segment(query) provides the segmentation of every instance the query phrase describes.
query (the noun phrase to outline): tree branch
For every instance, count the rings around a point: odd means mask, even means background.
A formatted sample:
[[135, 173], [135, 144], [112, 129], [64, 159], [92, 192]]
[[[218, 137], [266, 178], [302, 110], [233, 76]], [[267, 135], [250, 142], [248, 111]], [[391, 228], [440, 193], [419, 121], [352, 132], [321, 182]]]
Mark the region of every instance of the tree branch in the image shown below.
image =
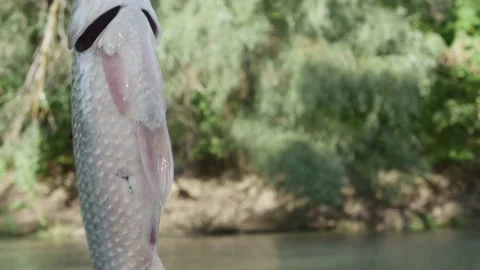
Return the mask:
[[34, 59], [30, 67], [24, 82], [18, 91], [17, 100], [20, 99], [22, 101], [23, 105], [14, 118], [4, 138], [6, 142], [18, 139], [20, 132], [29, 112], [31, 112], [33, 119], [37, 120], [39, 118], [40, 106], [41, 103], [46, 104], [47, 110], [48, 111], [48, 105], [44, 91], [46, 72], [46, 66], [51, 55], [50, 51], [54, 44], [57, 25], [59, 7], [63, 2], [65, 0], [53, 0], [48, 10], [47, 20], [42, 41], [41, 41], [34, 54]]

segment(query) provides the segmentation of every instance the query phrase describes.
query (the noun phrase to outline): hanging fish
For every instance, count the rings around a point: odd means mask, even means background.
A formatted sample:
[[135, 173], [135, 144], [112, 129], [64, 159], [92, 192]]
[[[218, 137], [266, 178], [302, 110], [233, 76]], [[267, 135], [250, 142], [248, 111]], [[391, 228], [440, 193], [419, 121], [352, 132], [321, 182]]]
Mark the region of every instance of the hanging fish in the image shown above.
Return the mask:
[[171, 188], [173, 177], [173, 159], [166, 117], [166, 104], [162, 76], [155, 49], [161, 37], [159, 21], [149, 0], [76, 0], [73, 4], [73, 11], [69, 26], [69, 48], [73, 50], [74, 59], [73, 64], [72, 114], [74, 155], [77, 179], [77, 185], [90, 256], [95, 270], [158, 270], [164, 267], [157, 253], [157, 238], [161, 212]]

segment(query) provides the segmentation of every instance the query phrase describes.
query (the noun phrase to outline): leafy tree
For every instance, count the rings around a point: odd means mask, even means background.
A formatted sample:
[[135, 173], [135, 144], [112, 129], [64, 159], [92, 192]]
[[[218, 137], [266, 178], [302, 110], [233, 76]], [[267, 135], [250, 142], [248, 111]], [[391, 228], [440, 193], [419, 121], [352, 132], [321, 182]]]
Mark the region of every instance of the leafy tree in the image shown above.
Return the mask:
[[26, 190], [30, 189], [37, 180], [40, 172], [44, 176], [50, 174], [53, 164], [62, 164], [62, 159], [67, 156], [67, 164], [71, 165], [70, 114], [70, 99], [69, 95], [70, 75], [70, 59], [66, 44], [65, 26], [68, 18], [68, 7], [66, 1], [54, 1], [53, 4], [46, 1], [29, 1], [20, 2], [10, 1], [3, 4], [0, 8], [0, 20], [2, 24], [0, 31], [0, 167], [0, 178], [4, 178], [7, 172], [14, 172], [16, 183]]
[[441, 164], [445, 162], [478, 162], [480, 143], [479, 139], [480, 131], [480, 116], [479, 112], [480, 104], [480, 79], [478, 75], [480, 68], [480, 58], [478, 41], [480, 36], [480, 2], [467, 0], [456, 0], [451, 12], [455, 18], [444, 27], [453, 30], [455, 34], [449, 49], [443, 55], [437, 70], [437, 78], [430, 90], [425, 93], [422, 104], [423, 112], [422, 124], [420, 128], [423, 134], [423, 140], [425, 144], [425, 151], [435, 164]]

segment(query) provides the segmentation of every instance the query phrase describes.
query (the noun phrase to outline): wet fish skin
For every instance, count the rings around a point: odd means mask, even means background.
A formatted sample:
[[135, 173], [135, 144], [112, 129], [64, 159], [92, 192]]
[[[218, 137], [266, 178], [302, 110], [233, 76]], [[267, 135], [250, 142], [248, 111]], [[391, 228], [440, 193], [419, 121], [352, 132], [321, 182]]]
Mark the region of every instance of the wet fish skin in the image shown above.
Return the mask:
[[155, 46], [161, 34], [152, 32], [150, 23], [144, 12], [148, 12], [159, 31], [160, 27], [149, 1], [121, 0], [94, 1], [90, 0], [76, 0], [69, 28], [69, 46], [73, 49], [87, 28], [101, 15], [115, 7], [122, 6], [116, 15], [88, 49], [81, 52], [74, 49], [72, 103], [72, 119], [73, 141], [78, 190], [91, 260], [95, 270], [158, 270], [164, 267], [157, 253], [157, 238], [161, 212], [173, 182], [173, 159], [166, 119], [166, 108], [160, 66], [156, 59]]

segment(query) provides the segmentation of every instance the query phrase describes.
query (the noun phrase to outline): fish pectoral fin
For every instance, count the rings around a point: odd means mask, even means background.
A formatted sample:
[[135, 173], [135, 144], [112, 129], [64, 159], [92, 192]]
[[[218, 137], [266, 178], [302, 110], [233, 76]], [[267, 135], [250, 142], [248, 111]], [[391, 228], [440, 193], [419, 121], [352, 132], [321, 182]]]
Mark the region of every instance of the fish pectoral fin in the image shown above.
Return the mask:
[[123, 114], [127, 114], [127, 105], [125, 84], [129, 83], [128, 82], [128, 77], [124, 74], [126, 74], [124, 65], [124, 61], [120, 55], [116, 54], [110, 56], [103, 51], [101, 53], [102, 62], [111, 98], [117, 109], [119, 113]]
[[143, 167], [147, 177], [147, 181], [153, 191], [157, 194], [162, 205], [163, 206], [170, 192], [173, 180], [173, 158], [169, 133], [166, 124], [153, 130], [149, 129], [147, 126], [140, 122], [137, 122], [137, 137], [139, 150]]
[[152, 257], [150, 265], [148, 269], [149, 270], [165, 270], [165, 268], [158, 254], [152, 254]]

